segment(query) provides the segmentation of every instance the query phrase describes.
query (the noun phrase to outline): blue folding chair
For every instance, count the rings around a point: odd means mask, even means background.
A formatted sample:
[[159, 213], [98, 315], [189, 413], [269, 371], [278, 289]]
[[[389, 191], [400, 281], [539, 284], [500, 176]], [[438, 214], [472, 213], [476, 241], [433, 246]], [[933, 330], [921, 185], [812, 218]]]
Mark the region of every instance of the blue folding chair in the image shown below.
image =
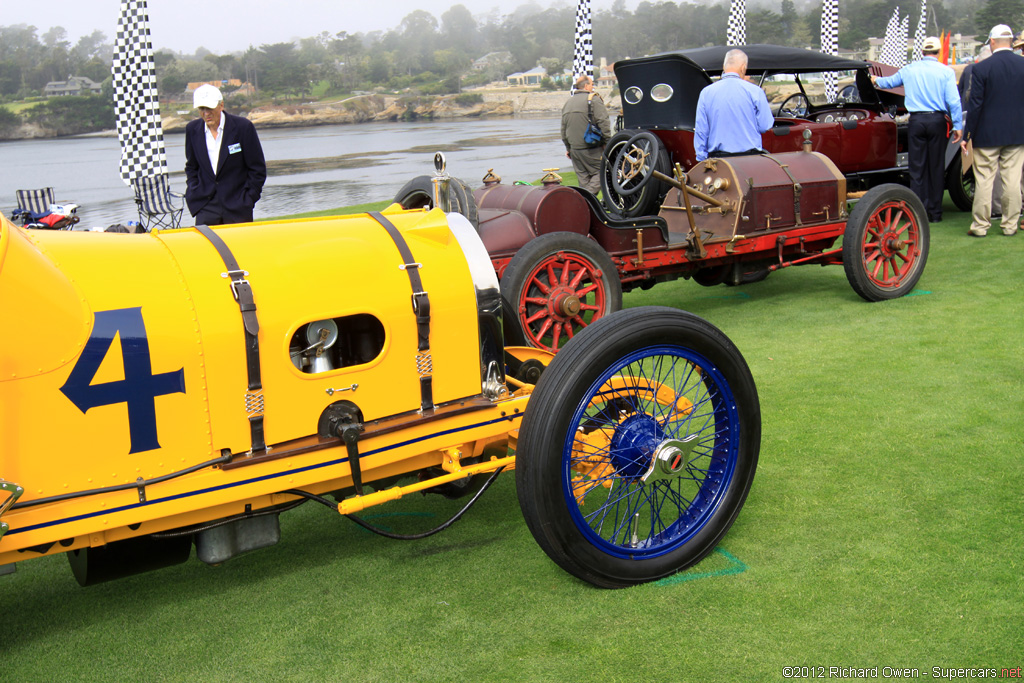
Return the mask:
[[138, 178], [132, 181], [139, 213], [139, 220], [147, 231], [157, 228], [179, 228], [184, 206], [183, 195], [170, 189], [167, 174], [159, 174], [154, 176]]
[[16, 190], [16, 198], [18, 207], [11, 215], [12, 220], [22, 219], [23, 224], [37, 220], [50, 212], [49, 206], [55, 203], [54, 190], [51, 186], [36, 190]]

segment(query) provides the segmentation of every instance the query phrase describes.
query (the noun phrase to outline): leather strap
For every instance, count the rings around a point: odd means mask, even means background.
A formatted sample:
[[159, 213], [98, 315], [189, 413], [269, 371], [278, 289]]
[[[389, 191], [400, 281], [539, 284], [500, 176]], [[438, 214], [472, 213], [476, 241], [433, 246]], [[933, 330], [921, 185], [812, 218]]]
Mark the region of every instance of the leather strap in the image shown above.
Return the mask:
[[232, 294], [239, 306], [244, 326], [248, 382], [248, 391], [245, 398], [246, 410], [249, 416], [252, 446], [252, 452], [266, 450], [263, 426], [263, 403], [258, 336], [259, 326], [253, 294], [250, 284], [246, 278], [248, 272], [241, 269], [232, 253], [220, 235], [206, 225], [195, 225], [196, 229], [214, 246], [227, 268], [227, 272], [220, 274], [229, 280]]
[[400, 267], [407, 272], [412, 290], [412, 308], [416, 318], [418, 339], [417, 369], [420, 375], [421, 393], [421, 410], [425, 412], [432, 411], [434, 407], [432, 395], [432, 363], [429, 344], [430, 324], [430, 302], [427, 292], [423, 290], [422, 282], [418, 271], [422, 264], [416, 262], [403, 236], [389, 220], [378, 212], [368, 212], [370, 216], [384, 227], [395, 244], [404, 262]]

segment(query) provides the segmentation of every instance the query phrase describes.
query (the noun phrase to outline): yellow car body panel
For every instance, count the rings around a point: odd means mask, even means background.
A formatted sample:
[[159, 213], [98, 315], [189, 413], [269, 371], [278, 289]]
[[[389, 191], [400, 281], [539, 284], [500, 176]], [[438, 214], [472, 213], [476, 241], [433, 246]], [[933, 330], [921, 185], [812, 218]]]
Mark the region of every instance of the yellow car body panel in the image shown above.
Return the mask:
[[[351, 486], [351, 470], [344, 444], [336, 438], [317, 437], [319, 417], [342, 398], [357, 404], [368, 427], [359, 447], [364, 481], [442, 465], [442, 448], [480, 455], [484, 443], [500, 443], [517, 426], [528, 397], [522, 394], [495, 401], [481, 398], [480, 337], [476, 296], [468, 259], [441, 211], [388, 211], [388, 217], [408, 241], [431, 304], [430, 339], [434, 403], [442, 407], [430, 421], [422, 419], [416, 324], [409, 276], [396, 245], [380, 223], [365, 215], [217, 228], [251, 284], [257, 308], [266, 452], [254, 454], [246, 405], [247, 371], [243, 322], [224, 264], [213, 244], [194, 228], [133, 235], [21, 230], [0, 217], [0, 303], [5, 329], [0, 368], [0, 480], [22, 487], [17, 505], [3, 513], [5, 492], [0, 490], [0, 518], [9, 528], [0, 538], [0, 564], [180, 527], [284, 502], [277, 493], [293, 487], [323, 493]], [[372, 361], [321, 372], [303, 371], [292, 362], [296, 333], [312, 321], [372, 315], [383, 327], [383, 344]], [[127, 489], [64, 499], [58, 497], [119, 485]], [[374, 424], [391, 417], [387, 433], [374, 437]], [[195, 467], [196, 471], [155, 483], [133, 486]], [[231, 454], [231, 465], [202, 466]], [[34, 506], [31, 501], [53, 497], [57, 500]], [[462, 406], [447, 416], [445, 405]]]

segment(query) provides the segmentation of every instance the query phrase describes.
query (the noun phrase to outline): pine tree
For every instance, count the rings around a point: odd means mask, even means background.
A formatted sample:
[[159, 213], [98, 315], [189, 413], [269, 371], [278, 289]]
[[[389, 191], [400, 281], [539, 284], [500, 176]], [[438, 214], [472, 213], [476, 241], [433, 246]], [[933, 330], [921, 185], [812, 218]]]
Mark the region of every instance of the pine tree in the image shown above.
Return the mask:
[[987, 0], [983, 6], [979, 7], [975, 15], [975, 21], [976, 27], [981, 37], [986, 36], [993, 26], [1000, 24], [1006, 24], [1019, 30], [1024, 26], [1024, 0]]

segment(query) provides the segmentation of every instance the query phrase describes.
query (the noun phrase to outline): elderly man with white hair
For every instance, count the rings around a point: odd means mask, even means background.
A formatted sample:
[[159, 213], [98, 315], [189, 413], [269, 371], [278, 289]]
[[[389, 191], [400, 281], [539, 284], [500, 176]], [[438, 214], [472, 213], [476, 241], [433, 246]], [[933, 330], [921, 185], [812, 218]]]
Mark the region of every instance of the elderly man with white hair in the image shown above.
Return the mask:
[[774, 119], [765, 92], [746, 78], [748, 59], [743, 50], [733, 49], [727, 52], [724, 59], [722, 76], [718, 81], [705, 87], [700, 93], [697, 105], [694, 138], [696, 160], [701, 161], [709, 157], [762, 153], [761, 134], [773, 127]]
[[264, 154], [255, 128], [249, 120], [224, 112], [223, 96], [218, 88], [205, 83], [194, 91], [194, 105], [200, 116], [187, 124], [185, 131], [186, 178], [187, 182], [185, 200], [198, 226], [253, 222], [254, 205], [260, 198], [267, 175]]
[[1022, 202], [1020, 191], [1024, 153], [1024, 127], [1020, 123], [1020, 112], [1024, 110], [1024, 60], [1012, 52], [1014, 33], [1009, 26], [1000, 23], [991, 30], [988, 40], [992, 50], [991, 57], [975, 64], [972, 72], [963, 146], [965, 152], [969, 142], [973, 147], [975, 186], [972, 221], [968, 234], [975, 237], [985, 237], [992, 221], [992, 190], [996, 172], [1001, 175], [1003, 183], [1001, 228], [1004, 235], [1011, 236], [1017, 234]]

